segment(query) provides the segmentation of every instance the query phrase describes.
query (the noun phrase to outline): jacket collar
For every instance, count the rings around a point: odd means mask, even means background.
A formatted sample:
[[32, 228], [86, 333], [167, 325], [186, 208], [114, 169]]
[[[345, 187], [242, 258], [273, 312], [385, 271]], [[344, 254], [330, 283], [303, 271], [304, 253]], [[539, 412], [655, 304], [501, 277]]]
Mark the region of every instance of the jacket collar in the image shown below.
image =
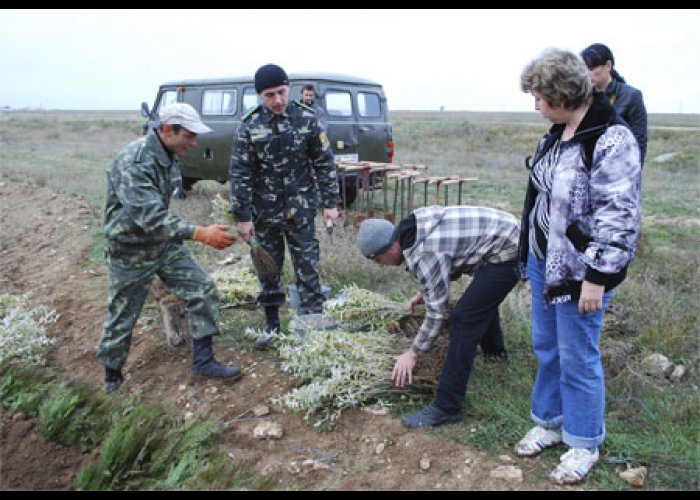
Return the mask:
[[156, 130], [154, 127], [149, 133], [146, 138], [149, 149], [155, 153], [158, 164], [162, 166], [169, 167], [178, 156], [174, 153], [170, 153], [166, 148], [164, 144], [158, 135]]
[[[579, 125], [574, 135], [571, 140], [573, 142], [582, 142], [592, 135], [599, 134], [600, 130], [606, 128], [615, 121], [616, 113], [615, 109], [609, 102], [604, 92], [594, 92], [591, 105], [589, 109]], [[561, 136], [566, 124], [555, 124], [550, 129], [550, 134], [552, 138]]]
[[604, 93], [605, 95], [608, 99], [609, 100], [612, 95], [616, 94], [619, 90], [620, 83], [614, 77], [611, 82], [605, 90]]
[[268, 107], [262, 104], [261, 117], [264, 123], [269, 124], [277, 117], [282, 117], [286, 118], [290, 115], [290, 111], [291, 99], [285, 110], [281, 115], [277, 115], [271, 111]]

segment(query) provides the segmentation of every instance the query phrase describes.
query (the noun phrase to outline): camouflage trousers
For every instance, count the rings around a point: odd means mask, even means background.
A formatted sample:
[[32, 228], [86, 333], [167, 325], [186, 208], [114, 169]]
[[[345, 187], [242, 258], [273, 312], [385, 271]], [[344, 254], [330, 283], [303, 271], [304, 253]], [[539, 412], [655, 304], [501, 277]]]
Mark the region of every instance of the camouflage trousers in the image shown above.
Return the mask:
[[258, 303], [263, 306], [279, 306], [285, 303], [285, 290], [281, 286], [281, 272], [284, 262], [286, 240], [293, 267], [300, 300], [300, 312], [305, 313], [321, 312], [323, 302], [325, 298], [322, 293], [319, 274], [320, 266], [320, 256], [319, 243], [315, 233], [315, 223], [312, 218], [303, 223], [299, 223], [292, 220], [274, 224], [257, 223], [255, 229], [258, 240], [263, 248], [268, 251], [275, 261], [278, 272], [275, 278], [266, 280], [259, 276], [261, 287]]
[[190, 333], [193, 338], [201, 338], [221, 333], [218, 326], [220, 314], [218, 293], [214, 281], [197, 261], [189, 248], [182, 244], [169, 243], [155, 247], [144, 247], [128, 249], [111, 247], [105, 251], [109, 273], [109, 285], [108, 308], [105, 315], [104, 328], [98, 347], [97, 358], [99, 364], [114, 369], [119, 369], [126, 361], [130, 347], [133, 329], [145, 303], [151, 283], [156, 275], [161, 279], [167, 288], [186, 304]]

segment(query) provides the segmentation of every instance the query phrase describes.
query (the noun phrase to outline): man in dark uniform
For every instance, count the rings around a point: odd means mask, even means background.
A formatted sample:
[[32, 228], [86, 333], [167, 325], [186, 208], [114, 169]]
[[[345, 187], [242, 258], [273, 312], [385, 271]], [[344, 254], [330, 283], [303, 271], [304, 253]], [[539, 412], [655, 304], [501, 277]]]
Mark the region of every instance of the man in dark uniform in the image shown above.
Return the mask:
[[269, 64], [259, 68], [255, 75], [255, 87], [262, 104], [251, 110], [243, 119], [234, 138], [230, 168], [232, 212], [238, 220], [237, 231], [246, 242], [255, 235], [262, 247], [272, 255], [277, 265], [278, 273], [272, 280], [259, 276], [261, 287], [258, 303], [265, 308], [268, 335], [257, 340], [256, 347], [265, 349], [275, 333], [280, 330], [279, 307], [285, 302], [285, 294], [280, 282], [286, 239], [295, 273], [301, 314], [320, 313], [324, 299], [319, 278], [319, 243], [315, 235], [315, 216], [318, 209], [316, 192], [319, 191], [324, 221], [336, 222], [338, 215], [336, 204], [338, 197], [338, 187], [333, 154], [325, 131], [313, 109], [299, 102], [289, 99], [289, 82], [285, 71], [277, 65]]
[[323, 109], [320, 104], [316, 100], [316, 92], [312, 84], [307, 84], [302, 88], [301, 95], [301, 102], [314, 109], [316, 112], [319, 119], [323, 125], [325, 118], [325, 113]]
[[[306, 105], [309, 107], [314, 109], [321, 125], [327, 130], [327, 126], [325, 121], [326, 115], [322, 107], [316, 100], [316, 92], [314, 86], [311, 84], [305, 84], [301, 90], [300, 99], [301, 103]], [[317, 190], [316, 195], [316, 204], [320, 206], [321, 202], [320, 198], [320, 194]], [[311, 163], [314, 160], [310, 159]], [[312, 169], [313, 165], [311, 165]]]
[[107, 172], [107, 187], [104, 217], [104, 229], [107, 245], [105, 253], [109, 272], [109, 301], [97, 354], [98, 363], [105, 367], [105, 391], [109, 393], [119, 388], [123, 382], [122, 367], [127, 358], [133, 329], [142, 309], [154, 276], [158, 275], [169, 290], [186, 303], [189, 330], [192, 338], [193, 356], [191, 371], [193, 375], [233, 380], [242, 377], [239, 368], [221, 365], [215, 360], [212, 348], [212, 336], [219, 334], [219, 300], [214, 282], [197, 261], [189, 248], [183, 244], [183, 240], [195, 240], [221, 250], [236, 242], [225, 225], [195, 226], [169, 210], [170, 199], [181, 184], [181, 175], [178, 158], [196, 145], [197, 135], [211, 131], [201, 120], [194, 108], [185, 103], [174, 103], [164, 107], [159, 114], [159, 126], [128, 145], [115, 156]]

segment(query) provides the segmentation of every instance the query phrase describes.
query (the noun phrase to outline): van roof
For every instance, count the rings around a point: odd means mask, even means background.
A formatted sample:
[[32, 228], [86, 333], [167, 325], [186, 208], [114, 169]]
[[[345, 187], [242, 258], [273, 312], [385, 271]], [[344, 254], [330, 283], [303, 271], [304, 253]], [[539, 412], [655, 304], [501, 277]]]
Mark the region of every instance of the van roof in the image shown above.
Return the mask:
[[[377, 82], [355, 76], [336, 73], [310, 72], [292, 73], [288, 74], [290, 82], [307, 80], [337, 82], [363, 84], [377, 86], [382, 86]], [[195, 79], [179, 80], [162, 83], [161, 86], [192, 85], [211, 85], [233, 83], [253, 83], [253, 76], [238, 76], [236, 77], [225, 77], [217, 78]]]

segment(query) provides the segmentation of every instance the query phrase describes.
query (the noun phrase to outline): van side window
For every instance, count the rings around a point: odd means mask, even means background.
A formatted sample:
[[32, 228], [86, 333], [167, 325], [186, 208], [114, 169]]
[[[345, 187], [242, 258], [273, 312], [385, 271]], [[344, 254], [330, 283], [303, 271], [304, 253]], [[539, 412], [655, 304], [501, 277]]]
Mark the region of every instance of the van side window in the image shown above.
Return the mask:
[[259, 103], [258, 96], [253, 87], [246, 87], [243, 92], [243, 114], [247, 113], [250, 109], [256, 107]]
[[362, 117], [381, 117], [381, 107], [379, 95], [373, 93], [359, 92], [357, 93], [359, 115]]
[[237, 93], [236, 89], [213, 89], [203, 91], [202, 106], [202, 115], [233, 115], [236, 111], [236, 107]]
[[327, 111], [330, 116], [347, 117], [351, 117], [353, 113], [352, 106], [351, 94], [348, 92], [328, 90], [325, 97]]
[[169, 104], [177, 102], [177, 90], [167, 90], [162, 93], [159, 101], [157, 109], [155, 111], [156, 114], [165, 106]]

